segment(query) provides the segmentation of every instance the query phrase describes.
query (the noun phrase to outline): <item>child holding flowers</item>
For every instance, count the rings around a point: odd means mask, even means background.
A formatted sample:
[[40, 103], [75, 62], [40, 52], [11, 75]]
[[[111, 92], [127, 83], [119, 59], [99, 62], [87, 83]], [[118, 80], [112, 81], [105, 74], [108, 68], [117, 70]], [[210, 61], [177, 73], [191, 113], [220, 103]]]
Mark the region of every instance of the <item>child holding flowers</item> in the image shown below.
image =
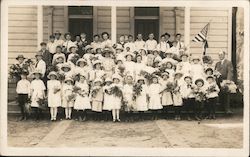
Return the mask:
[[74, 82], [72, 78], [70, 77], [66, 77], [64, 81], [64, 83], [62, 89], [62, 106], [65, 110], [65, 119], [67, 120], [71, 120], [72, 107], [74, 106], [75, 94], [73, 92], [73, 86]]
[[58, 77], [56, 72], [55, 71], [51, 71], [48, 76], [49, 81], [47, 82], [48, 92], [48, 107], [50, 108], [51, 120], [52, 121], [56, 121], [57, 113], [57, 108], [61, 106], [61, 85], [60, 81], [57, 80]]

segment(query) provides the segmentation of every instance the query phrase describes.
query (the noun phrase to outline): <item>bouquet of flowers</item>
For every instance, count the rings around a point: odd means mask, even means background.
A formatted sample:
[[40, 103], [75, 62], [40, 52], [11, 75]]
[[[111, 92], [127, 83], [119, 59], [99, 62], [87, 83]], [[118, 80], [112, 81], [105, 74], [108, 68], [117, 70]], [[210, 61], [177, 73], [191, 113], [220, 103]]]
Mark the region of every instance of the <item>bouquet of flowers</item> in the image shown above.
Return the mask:
[[222, 75], [221, 74], [219, 71], [215, 70], [214, 69], [213, 75], [217, 78], [218, 78]]
[[233, 81], [229, 80], [223, 80], [220, 85], [221, 85], [222, 92], [223, 91], [229, 93], [236, 93], [237, 87], [235, 83]]
[[133, 100], [135, 100], [137, 96], [140, 96], [142, 91], [142, 85], [138, 83], [137, 82], [134, 86], [133, 84]]
[[18, 64], [12, 64], [10, 67], [9, 74], [11, 78], [19, 78], [23, 70]]
[[24, 61], [23, 68], [27, 69], [32, 65], [34, 65], [34, 62], [30, 59], [25, 59]]
[[169, 81], [166, 85], [166, 87], [163, 91], [169, 92], [173, 92], [175, 88], [175, 87], [174, 83], [170, 82]]
[[81, 89], [80, 87], [74, 86], [73, 89], [73, 93], [78, 93], [78, 95]]
[[151, 81], [153, 77], [153, 74], [151, 74], [143, 70], [141, 70], [140, 75], [141, 75], [146, 79], [149, 81]]
[[75, 54], [70, 60], [75, 66], [77, 61], [79, 58], [80, 58], [78, 54]]
[[213, 85], [207, 88], [209, 89], [205, 90], [209, 93], [215, 92], [216, 90], [216, 85]]
[[94, 99], [101, 88], [100, 86], [94, 86], [92, 90], [91, 95]]
[[112, 88], [111, 86], [111, 93], [116, 97], [122, 98], [123, 94], [121, 89], [117, 86], [113, 86]]
[[170, 88], [173, 88], [172, 93], [176, 94], [180, 92], [180, 88], [177, 83], [173, 83], [173, 87]]
[[104, 92], [109, 95], [111, 95], [112, 94], [111, 89], [112, 88], [107, 88], [109, 89], [105, 89]]
[[37, 103], [39, 104], [39, 108], [44, 109], [42, 110], [46, 110], [48, 106], [48, 100], [45, 98], [38, 98]]
[[199, 102], [204, 102], [206, 99], [206, 95], [205, 91], [199, 90], [201, 89], [195, 88], [197, 89], [194, 89], [195, 100]]

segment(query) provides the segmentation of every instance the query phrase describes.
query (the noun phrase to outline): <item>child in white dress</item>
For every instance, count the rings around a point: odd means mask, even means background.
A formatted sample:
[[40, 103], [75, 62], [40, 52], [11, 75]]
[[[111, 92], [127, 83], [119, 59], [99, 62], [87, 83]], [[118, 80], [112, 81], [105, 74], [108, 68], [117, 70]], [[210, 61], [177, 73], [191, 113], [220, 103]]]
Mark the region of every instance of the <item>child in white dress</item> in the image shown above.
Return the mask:
[[180, 71], [185, 75], [189, 75], [192, 69], [191, 70], [191, 65], [188, 60], [188, 54], [182, 54], [180, 57], [182, 61], [177, 64], [176, 70]]
[[105, 84], [103, 88], [104, 97], [103, 106], [104, 113], [105, 117], [105, 121], [106, 120], [110, 119], [108, 117], [109, 114], [107, 112], [111, 111], [112, 105], [113, 102], [111, 101], [112, 99], [111, 91], [112, 85], [113, 82], [111, 78], [106, 78], [105, 80]]
[[47, 82], [48, 92], [48, 107], [50, 108], [51, 120], [52, 121], [56, 121], [57, 113], [57, 108], [61, 106], [61, 85], [60, 81], [57, 80], [58, 77], [56, 72], [55, 71], [51, 71], [48, 76], [48, 79], [51, 79]]
[[111, 105], [112, 112], [113, 122], [117, 122], [116, 121], [120, 122], [120, 109], [121, 109], [123, 93], [122, 94], [123, 87], [121, 83], [122, 79], [119, 74], [113, 74], [112, 78], [113, 82], [111, 90], [112, 96], [111, 100], [112, 102], [112, 107]]
[[191, 63], [191, 70], [190, 74], [193, 78], [195, 80], [199, 78], [200, 78], [204, 79], [205, 75], [204, 70], [204, 68], [200, 62], [200, 58], [199, 57], [195, 57], [192, 59], [193, 63], [192, 65]]
[[103, 71], [102, 68], [102, 62], [99, 60], [97, 60], [93, 62], [93, 71], [92, 69], [89, 73], [89, 81], [92, 82], [96, 79], [99, 78], [103, 79], [105, 75], [104, 69]]
[[142, 57], [142, 63], [146, 65], [147, 63], [147, 50], [145, 49], [141, 49], [140, 48], [139, 53]]
[[125, 116], [128, 121], [131, 121], [132, 120], [132, 116], [130, 115], [134, 114], [132, 112], [136, 110], [135, 101], [134, 103], [133, 96], [133, 79], [132, 75], [130, 75], [128, 74], [125, 78], [125, 83], [123, 89], [123, 100], [125, 108], [126, 114]]
[[112, 75], [114, 71], [115, 65], [114, 61], [111, 57], [111, 53], [114, 51], [112, 51], [108, 48], [105, 48], [103, 52], [104, 57], [102, 61], [103, 69], [106, 75], [104, 76], [107, 77], [112, 77]]
[[71, 118], [72, 108], [74, 105], [75, 96], [73, 92], [73, 86], [74, 82], [72, 78], [68, 77], [69, 78], [65, 78], [65, 83], [63, 84], [62, 91], [62, 106], [65, 110], [65, 119], [68, 120], [66, 119], [70, 120]]
[[148, 37], [150, 38], [146, 41], [145, 46], [145, 47], [148, 51], [148, 53], [150, 53], [154, 50], [155, 50], [157, 46], [157, 42], [154, 38], [154, 34], [152, 33], [150, 33]]
[[[77, 110], [77, 115], [78, 119], [77, 120], [81, 121], [85, 121], [86, 117], [86, 110], [91, 109], [91, 106], [89, 96], [89, 86], [86, 79], [87, 79], [87, 74], [85, 72], [81, 72], [80, 74], [79, 72], [79, 81], [76, 81], [74, 89], [75, 89], [74, 91], [76, 95], [75, 101], [74, 104], [74, 109]], [[83, 111], [83, 113], [80, 112]]]
[[160, 95], [162, 88], [158, 81], [158, 76], [154, 75], [152, 79], [152, 84], [150, 84], [148, 89], [149, 93], [149, 98], [150, 96], [148, 108], [153, 111], [153, 119], [158, 119], [157, 114], [157, 110], [159, 110], [163, 108], [162, 106], [161, 99], [161, 93]]
[[173, 98], [173, 104], [175, 112], [175, 120], [181, 120], [181, 110], [183, 103], [180, 91], [180, 87], [182, 84], [183, 83], [182, 78], [183, 74], [181, 72], [177, 71], [176, 72], [174, 75], [174, 83]]
[[135, 63], [131, 60], [134, 58], [134, 54], [132, 53], [128, 53], [125, 55], [126, 61], [124, 62], [125, 70], [126, 68], [126, 73], [129, 73], [133, 75], [134, 78], [134, 74], [135, 70], [134, 71], [135, 67]]
[[92, 111], [96, 112], [94, 119], [96, 120], [100, 120], [101, 118], [100, 112], [101, 113], [102, 113], [103, 107], [103, 98], [104, 96], [102, 84], [102, 79], [98, 78], [96, 78], [93, 83], [94, 83], [94, 84], [91, 90], [90, 95], [91, 93], [90, 97], [92, 102]]
[[141, 91], [139, 95], [135, 95], [135, 92], [134, 94], [135, 96], [134, 97], [136, 106], [136, 110], [140, 112], [140, 111], [144, 111], [143, 112], [148, 110], [148, 88], [146, 84], [145, 83], [145, 79], [143, 77], [139, 77], [137, 80], [137, 85], [140, 86], [141, 86]]
[[143, 70], [146, 66], [146, 65], [142, 63], [142, 56], [138, 54], [136, 57], [136, 61], [134, 71], [135, 69], [135, 79], [136, 79], [140, 76], [142, 75], [140, 74], [142, 69]]
[[170, 80], [169, 75], [169, 73], [167, 72], [165, 72], [161, 74], [162, 78], [161, 84], [162, 88], [161, 94], [162, 94], [161, 98], [162, 96], [161, 102], [162, 104], [165, 117], [167, 118], [168, 111], [173, 105], [173, 101], [171, 88], [173, 84], [174, 83]]
[[35, 78], [31, 83], [30, 87], [31, 91], [31, 106], [35, 111], [36, 116], [36, 120], [40, 119], [41, 113], [42, 113], [41, 106], [45, 97], [45, 89], [46, 89], [45, 85], [41, 79], [42, 75], [42, 72], [38, 70], [35, 70], [33, 73], [33, 74]]
[[77, 60], [79, 61], [76, 62], [76, 66], [74, 72], [75, 70], [75, 74], [79, 74], [83, 72], [87, 75], [86, 78], [87, 79], [90, 77], [88, 76], [91, 69], [90, 68], [87, 64], [87, 63], [86, 59], [81, 58]]

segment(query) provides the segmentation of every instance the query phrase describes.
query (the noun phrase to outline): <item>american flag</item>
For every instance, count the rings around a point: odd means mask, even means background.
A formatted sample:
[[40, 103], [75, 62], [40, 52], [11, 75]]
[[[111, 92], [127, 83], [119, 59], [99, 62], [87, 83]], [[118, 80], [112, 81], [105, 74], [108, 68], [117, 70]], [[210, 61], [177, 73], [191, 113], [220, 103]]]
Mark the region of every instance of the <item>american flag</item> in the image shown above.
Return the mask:
[[195, 38], [191, 40], [194, 42], [203, 42], [204, 46], [204, 54], [203, 52], [204, 56], [206, 52], [206, 48], [208, 48], [208, 44], [206, 39], [207, 37], [209, 27], [210, 23], [207, 23], [203, 29], [194, 37]]

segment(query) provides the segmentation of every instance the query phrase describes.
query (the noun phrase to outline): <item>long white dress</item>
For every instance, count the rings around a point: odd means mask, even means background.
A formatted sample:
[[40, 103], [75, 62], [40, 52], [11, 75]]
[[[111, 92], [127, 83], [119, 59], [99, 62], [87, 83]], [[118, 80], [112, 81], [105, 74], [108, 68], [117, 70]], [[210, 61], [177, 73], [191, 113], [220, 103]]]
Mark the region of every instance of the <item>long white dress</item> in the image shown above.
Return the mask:
[[126, 72], [127, 73], [134, 75], [133, 76], [134, 78], [135, 64], [133, 61], [125, 61], [124, 64]]
[[62, 107], [66, 108], [67, 107], [73, 107], [74, 105], [74, 99], [69, 100], [69, 96], [73, 94], [73, 87], [72, 85], [68, 85], [64, 83], [62, 87]]
[[126, 102], [126, 109], [124, 110], [128, 111], [135, 110], [135, 102], [133, 100], [133, 85], [131, 85], [125, 84], [123, 88], [123, 95], [124, 99]]
[[56, 92], [55, 94], [54, 91], [59, 89], [61, 90], [61, 85], [60, 81], [56, 80], [50, 80], [47, 82], [48, 94], [48, 107], [57, 107], [61, 106], [61, 91]]
[[[173, 105], [176, 106], [182, 106], [183, 104], [181, 93], [180, 91], [177, 91], [179, 92], [173, 93]], [[181, 80], [175, 80], [176, 83], [177, 81], [177, 85], [176, 89], [180, 89], [181, 85], [182, 85]]]
[[76, 97], [74, 105], [74, 109], [76, 110], [80, 110], [91, 109], [90, 99], [88, 93], [89, 95], [89, 87], [86, 81], [83, 83], [77, 82], [76, 81], [75, 86], [81, 89], [76, 93]]
[[205, 77], [204, 68], [201, 64], [192, 64], [191, 67], [191, 73], [190, 73], [193, 78], [194, 82], [196, 79], [203, 78]]
[[32, 93], [31, 102], [32, 100], [31, 105], [31, 107], [39, 107], [38, 101], [40, 100], [38, 99], [43, 99], [44, 97], [43, 92], [46, 88], [42, 80], [34, 80], [31, 82], [31, 86], [30, 86]]
[[112, 108], [112, 102], [113, 104], [112, 99], [113, 98], [111, 94], [106, 93], [106, 92], [110, 92], [111, 91], [111, 87], [113, 86], [109, 85], [110, 86], [105, 85], [103, 88], [104, 97], [103, 110], [108, 110], [109, 112]]
[[[120, 97], [118, 97], [113, 94], [110, 96], [112, 96], [110, 101], [112, 101], [112, 104], [111, 109], [121, 109], [122, 102], [122, 98]], [[112, 87], [118, 86], [116, 87], [120, 88], [121, 92], [123, 89], [123, 88], [121, 84], [112, 84]]]
[[135, 80], [138, 80], [136, 79], [140, 76], [141, 70], [143, 70], [146, 66], [146, 65], [142, 63], [135, 63], [135, 69], [134, 67], [135, 73]]
[[149, 109], [154, 110], [162, 109], [161, 98], [161, 93], [160, 95], [161, 89], [162, 89], [160, 84], [151, 84], [149, 87], [149, 95], [150, 99], [149, 104]]
[[147, 100], [148, 88], [146, 85], [142, 85], [142, 90], [140, 95], [136, 97], [136, 103], [135, 101], [136, 105], [136, 110], [139, 111], [147, 111], [148, 109], [148, 104]]
[[[173, 100], [171, 92], [165, 91], [162, 92], [162, 96], [161, 103], [162, 101], [162, 106], [166, 106], [173, 105]], [[170, 80], [166, 80], [166, 81], [163, 80], [161, 84], [162, 86], [162, 90], [164, 90], [169, 82], [172, 82]]]

